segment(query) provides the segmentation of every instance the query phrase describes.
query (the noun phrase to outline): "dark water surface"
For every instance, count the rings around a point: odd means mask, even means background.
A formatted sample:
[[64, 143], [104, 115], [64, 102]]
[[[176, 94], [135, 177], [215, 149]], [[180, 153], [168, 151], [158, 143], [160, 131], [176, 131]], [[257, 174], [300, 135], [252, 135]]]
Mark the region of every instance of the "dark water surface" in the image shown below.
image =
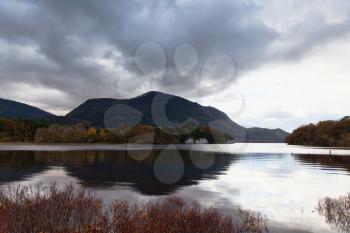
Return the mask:
[[268, 217], [271, 232], [335, 232], [315, 210], [319, 199], [327, 196], [336, 197], [350, 192], [350, 158], [348, 150], [332, 150], [332, 156], [329, 156], [329, 149], [297, 147], [289, 147], [283, 144], [252, 144], [236, 150], [230, 145], [217, 147], [208, 145], [203, 149], [198, 146], [147, 147], [113, 148], [109, 146], [95, 146], [45, 147], [36, 145], [16, 146], [0, 145], [0, 188], [7, 185], [26, 185], [38, 183], [48, 184], [55, 182], [59, 185], [72, 183], [86, 188], [106, 203], [110, 202], [117, 198], [135, 202], [140, 202], [168, 195], [175, 195], [183, 198], [188, 201], [197, 201], [206, 206], [212, 206], [228, 213], [238, 207], [261, 212]]

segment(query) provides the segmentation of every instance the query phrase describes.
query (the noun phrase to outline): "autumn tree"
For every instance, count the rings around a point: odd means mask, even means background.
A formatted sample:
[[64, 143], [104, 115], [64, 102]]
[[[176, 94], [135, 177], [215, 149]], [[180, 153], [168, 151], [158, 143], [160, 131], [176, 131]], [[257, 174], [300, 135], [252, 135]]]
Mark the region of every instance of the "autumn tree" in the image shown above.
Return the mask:
[[345, 118], [338, 121], [322, 121], [316, 124], [311, 124], [299, 127], [292, 132], [286, 139], [286, 143], [296, 145], [304, 145], [327, 146], [337, 146], [350, 147], [350, 118]]

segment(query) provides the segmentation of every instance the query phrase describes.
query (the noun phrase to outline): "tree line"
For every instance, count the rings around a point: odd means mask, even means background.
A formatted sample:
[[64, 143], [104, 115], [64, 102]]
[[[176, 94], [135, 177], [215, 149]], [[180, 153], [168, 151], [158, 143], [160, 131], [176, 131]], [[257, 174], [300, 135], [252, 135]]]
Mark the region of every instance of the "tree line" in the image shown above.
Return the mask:
[[346, 117], [341, 120], [337, 121], [321, 121], [316, 124], [310, 124], [302, 126], [294, 130], [286, 139], [286, 143], [294, 145], [306, 145], [321, 146], [350, 147], [350, 118]]
[[0, 142], [14, 142], [57, 143], [115, 143], [119, 144], [124, 143], [166, 144], [175, 144], [184, 143], [191, 138], [195, 142], [204, 137], [210, 143], [226, 143], [233, 140], [230, 135], [206, 126], [201, 126], [187, 125], [177, 128], [168, 128], [142, 124], [138, 124], [132, 127], [125, 125], [120, 126], [116, 129], [96, 128], [84, 123], [79, 123], [72, 125], [49, 124], [50, 122], [15, 119], [0, 118]]

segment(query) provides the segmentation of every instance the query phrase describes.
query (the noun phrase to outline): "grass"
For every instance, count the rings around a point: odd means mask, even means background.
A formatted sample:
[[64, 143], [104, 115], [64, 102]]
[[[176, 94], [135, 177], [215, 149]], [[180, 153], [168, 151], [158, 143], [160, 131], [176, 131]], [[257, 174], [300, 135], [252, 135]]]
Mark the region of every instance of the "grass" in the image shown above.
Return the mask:
[[232, 216], [224, 216], [217, 210], [213, 208], [204, 208], [196, 203], [189, 205], [179, 198], [173, 197], [158, 199], [142, 204], [133, 204], [123, 201], [117, 200], [108, 207], [103, 206], [101, 201], [83, 190], [75, 190], [71, 184], [60, 190], [54, 184], [48, 187], [38, 185], [26, 187], [22, 186], [3, 188], [0, 192], [0, 232], [5, 233], [115, 233], [237, 233], [261, 233], [268, 232], [266, 225], [268, 220], [260, 214], [245, 210], [240, 210], [238, 215]]

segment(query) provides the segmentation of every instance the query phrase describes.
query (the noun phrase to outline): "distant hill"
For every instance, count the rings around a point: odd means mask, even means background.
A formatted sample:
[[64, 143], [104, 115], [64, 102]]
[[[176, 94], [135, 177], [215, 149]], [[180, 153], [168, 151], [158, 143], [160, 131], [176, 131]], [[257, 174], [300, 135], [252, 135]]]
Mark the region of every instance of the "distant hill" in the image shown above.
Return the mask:
[[[234, 122], [224, 113], [216, 108], [203, 106], [199, 104], [180, 97], [159, 92], [152, 91], [131, 99], [113, 99], [109, 98], [97, 99], [90, 99], [66, 115], [66, 117], [89, 122], [94, 126], [99, 127], [106, 127], [104, 121], [106, 112], [115, 105], [123, 105], [128, 106], [138, 111], [141, 115], [140, 123], [152, 125], [165, 126], [169, 127], [172, 122], [178, 123], [183, 122], [187, 119], [191, 119], [191, 122], [195, 122], [200, 125], [207, 125], [213, 128], [227, 133], [234, 137], [236, 142], [284, 142], [288, 133], [280, 129], [250, 128], [246, 128]], [[135, 112], [125, 109], [123, 118], [126, 122], [135, 117]], [[157, 99], [154, 106], [155, 97]], [[164, 108], [166, 112], [162, 112]], [[153, 119], [155, 115], [157, 119]]]
[[10, 100], [0, 98], [0, 115], [1, 117], [14, 118], [29, 119], [33, 120], [36, 119], [40, 119], [52, 117], [55, 116], [52, 114], [35, 107], [25, 104]]
[[70, 125], [82, 122], [82, 120], [73, 119], [68, 117], [62, 116], [57, 116], [53, 114], [40, 109], [33, 106], [18, 102], [10, 100], [0, 98], [0, 117], [15, 119], [32, 120], [43, 120], [49, 123], [53, 124]]
[[[51, 123], [66, 124], [74, 124], [80, 122], [84, 122], [96, 127], [101, 128], [107, 127], [105, 123], [106, 118], [105, 113], [117, 105], [127, 107], [118, 112], [118, 117], [112, 114], [112, 118], [117, 117], [128, 123], [137, 120], [137, 122], [149, 125], [156, 125], [162, 127], [172, 127], [181, 126], [182, 122], [194, 123], [201, 126], [206, 126], [226, 133], [235, 138], [235, 142], [283, 142], [288, 135], [288, 133], [280, 129], [252, 128], [246, 128], [233, 121], [223, 112], [215, 108], [208, 106], [204, 106], [180, 97], [159, 92], [151, 91], [135, 98], [125, 99], [114, 99], [110, 98], [92, 99], [88, 100], [69, 113], [65, 116], [56, 116], [40, 109], [26, 104], [0, 98], [0, 117], [36, 120], [45, 120]], [[136, 118], [140, 115], [140, 120]]]
[[285, 138], [289, 135], [289, 133], [281, 129], [272, 129], [253, 127], [255, 128], [247, 128], [247, 142], [263, 142], [267, 143], [280, 142], [284, 142]]

